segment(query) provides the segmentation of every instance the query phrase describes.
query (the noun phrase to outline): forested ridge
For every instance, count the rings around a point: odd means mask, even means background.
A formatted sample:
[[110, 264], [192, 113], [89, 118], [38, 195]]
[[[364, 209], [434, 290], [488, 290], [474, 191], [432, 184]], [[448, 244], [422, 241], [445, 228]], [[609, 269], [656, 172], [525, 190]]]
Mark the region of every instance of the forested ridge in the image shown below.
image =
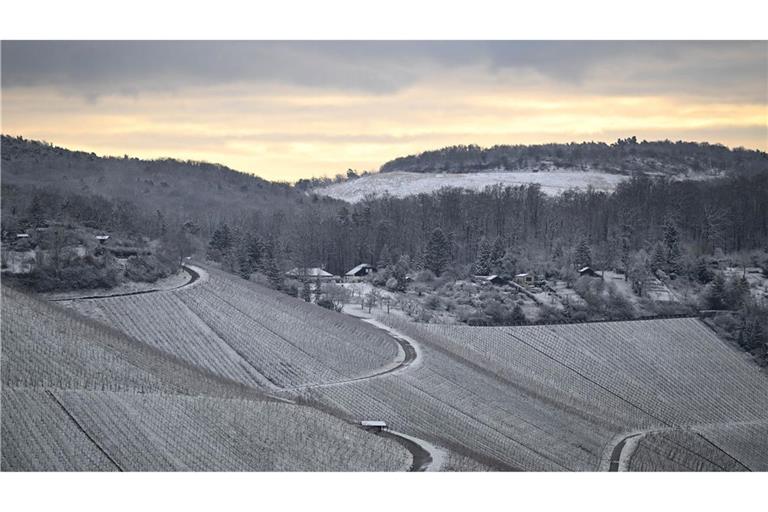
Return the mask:
[[480, 192], [451, 189], [406, 198], [372, 198], [353, 205], [296, 191], [287, 184], [275, 184], [213, 164], [97, 157], [7, 136], [2, 137], [3, 166], [3, 229], [7, 232], [30, 227], [44, 218], [56, 219], [64, 217], [98, 227], [154, 237], [183, 227], [206, 244], [216, 230], [226, 225], [241, 253], [258, 238], [281, 266], [320, 266], [338, 274], [361, 262], [392, 262], [404, 255], [416, 260], [423, 257], [429, 235], [437, 228], [443, 230], [450, 249], [450, 264], [471, 264], [476, 260], [482, 239], [499, 240], [503, 247], [534, 261], [549, 261], [570, 255], [579, 242], [584, 241], [609, 264], [614, 264], [628, 253], [644, 249], [652, 254], [666, 224], [674, 223], [686, 252], [690, 257], [766, 248], [768, 244], [768, 170], [732, 175], [705, 181], [680, 181], [636, 176], [621, 184], [614, 193], [572, 190], [554, 198], [543, 195], [536, 185], [513, 187], [490, 187]]
[[732, 149], [716, 144], [676, 141], [637, 141], [636, 137], [630, 137], [611, 144], [600, 142], [587, 142], [563, 144], [521, 145], [497, 145], [486, 149], [476, 145], [457, 145], [397, 158], [385, 163], [380, 168], [381, 172], [401, 171], [426, 173], [433, 172], [465, 173], [492, 170], [520, 170], [561, 168], [579, 170], [597, 170], [628, 175], [635, 173], [662, 174], [673, 176], [692, 174], [718, 174], [723, 173], [746, 174], [765, 171], [768, 166], [768, 155], [764, 152], [739, 148]]

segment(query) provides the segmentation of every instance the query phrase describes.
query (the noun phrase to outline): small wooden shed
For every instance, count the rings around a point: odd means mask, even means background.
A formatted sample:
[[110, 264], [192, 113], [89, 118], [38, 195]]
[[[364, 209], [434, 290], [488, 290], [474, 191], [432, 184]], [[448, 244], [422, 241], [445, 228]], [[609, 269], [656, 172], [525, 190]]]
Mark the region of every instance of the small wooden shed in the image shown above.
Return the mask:
[[374, 420], [364, 420], [359, 423], [364, 429], [372, 431], [380, 432], [387, 429], [387, 425], [384, 421]]
[[533, 286], [535, 282], [535, 274], [526, 272], [528, 273], [521, 273], [514, 276], [514, 282], [522, 286]]

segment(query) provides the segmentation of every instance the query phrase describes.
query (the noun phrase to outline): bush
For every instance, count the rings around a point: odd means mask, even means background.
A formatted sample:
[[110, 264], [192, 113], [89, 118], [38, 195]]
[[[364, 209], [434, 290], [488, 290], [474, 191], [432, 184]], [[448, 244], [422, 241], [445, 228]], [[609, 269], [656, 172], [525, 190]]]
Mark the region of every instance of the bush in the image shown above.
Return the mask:
[[332, 301], [326, 298], [320, 298], [315, 304], [319, 306], [329, 310], [336, 311], [336, 307]]
[[439, 296], [433, 294], [426, 299], [424, 303], [427, 308], [431, 310], [436, 310], [441, 308], [442, 302]]
[[299, 289], [301, 284], [298, 281], [291, 279], [285, 281], [284, 289], [287, 294], [293, 297], [298, 297], [299, 293]]
[[132, 281], [154, 283], [159, 279], [170, 275], [173, 271], [172, 266], [162, 262], [154, 256], [133, 256], [128, 259], [124, 274], [126, 279]]
[[435, 275], [432, 271], [428, 270], [423, 270], [419, 272], [414, 276], [414, 281], [418, 283], [432, 283], [435, 279]]
[[260, 272], [256, 272], [251, 275], [251, 281], [262, 286], [266, 287], [270, 287], [270, 282], [268, 277], [264, 274]]
[[20, 276], [15, 280], [24, 286], [37, 292], [47, 292], [102, 288], [111, 288], [119, 284], [118, 269], [105, 266], [96, 266], [83, 262], [61, 268], [57, 275], [55, 268], [50, 267], [39, 267], [25, 276]]

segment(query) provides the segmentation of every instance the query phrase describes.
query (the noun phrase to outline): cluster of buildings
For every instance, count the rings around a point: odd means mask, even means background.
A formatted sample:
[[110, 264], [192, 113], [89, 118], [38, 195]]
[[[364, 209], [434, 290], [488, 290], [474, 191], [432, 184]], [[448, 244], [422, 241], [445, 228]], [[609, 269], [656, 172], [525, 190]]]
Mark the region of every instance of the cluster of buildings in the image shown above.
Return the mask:
[[342, 276], [332, 274], [319, 267], [301, 268], [297, 267], [292, 269], [284, 274], [288, 277], [300, 280], [317, 280], [331, 282], [350, 281], [354, 281], [365, 277], [372, 273], [376, 272], [376, 268], [368, 263], [361, 263], [347, 272]]
[[[56, 258], [64, 260], [84, 257], [90, 253], [97, 254], [110, 238], [110, 235], [104, 234], [92, 235], [96, 243], [96, 251], [86, 246], [87, 242], [82, 239], [77, 243], [70, 242], [55, 249], [50, 248], [50, 240], [48, 244], [49, 249], [45, 249], [46, 245], [41, 237], [45, 236], [49, 228], [41, 227], [31, 232], [3, 233], [3, 243], [0, 258], [3, 273], [14, 274], [28, 274], [38, 267], [50, 264], [56, 251]], [[113, 252], [111, 248], [103, 248], [108, 251]]]
[[[297, 267], [292, 269], [285, 273], [285, 277], [301, 280], [316, 280], [332, 282], [339, 282], [356, 281], [369, 275], [376, 272], [377, 269], [372, 265], [367, 263], [361, 263], [348, 271], [342, 276], [332, 274], [319, 267], [311, 267], [305, 268]], [[477, 275], [473, 276], [473, 280], [479, 283], [485, 283], [499, 286], [510, 285], [512, 284], [527, 288], [532, 288], [538, 286], [544, 286], [546, 283], [541, 279], [537, 279], [533, 272], [526, 272], [515, 275], [511, 280], [497, 275]], [[578, 271], [581, 276], [601, 277], [591, 267], [585, 266]]]

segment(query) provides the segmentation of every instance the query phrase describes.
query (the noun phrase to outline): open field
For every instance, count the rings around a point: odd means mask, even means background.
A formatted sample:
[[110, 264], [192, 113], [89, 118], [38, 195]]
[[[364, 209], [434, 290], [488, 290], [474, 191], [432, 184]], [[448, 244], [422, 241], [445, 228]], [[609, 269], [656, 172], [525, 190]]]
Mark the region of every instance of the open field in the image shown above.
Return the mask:
[[505, 186], [518, 186], [536, 183], [541, 185], [542, 192], [549, 195], [557, 195], [569, 189], [586, 189], [590, 187], [596, 190], [609, 192], [614, 190], [617, 184], [629, 176], [593, 171], [546, 171], [542, 172], [526, 171], [507, 171], [467, 173], [414, 173], [401, 171], [371, 174], [357, 179], [314, 189], [314, 193], [354, 203], [360, 201], [369, 195], [380, 196], [386, 193], [392, 196], [401, 197], [423, 193], [430, 193], [445, 187], [462, 188], [472, 190], [481, 190], [488, 186], [500, 185]]
[[109, 328], [3, 287], [2, 330], [2, 467], [3, 471], [50, 470], [115, 470], [120, 471], [195, 470], [405, 470], [412, 464], [410, 453], [395, 441], [372, 435], [315, 408], [292, 404], [202, 369]]

